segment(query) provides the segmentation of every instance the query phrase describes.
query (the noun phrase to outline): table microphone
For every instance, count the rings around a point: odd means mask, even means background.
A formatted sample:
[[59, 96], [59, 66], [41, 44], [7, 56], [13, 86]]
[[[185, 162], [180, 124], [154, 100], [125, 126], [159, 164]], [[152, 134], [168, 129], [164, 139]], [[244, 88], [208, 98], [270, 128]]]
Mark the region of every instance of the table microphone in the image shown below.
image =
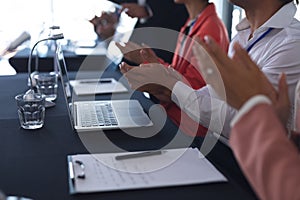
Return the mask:
[[34, 50], [37, 45], [41, 42], [49, 40], [57, 40], [65, 38], [63, 37], [65, 36], [61, 33], [59, 34], [55, 34], [47, 38], [43, 39], [40, 40], [35, 43], [31, 50], [28, 61], [28, 69], [29, 81], [28, 83], [32, 90], [33, 88], [36, 84], [33, 80], [33, 76], [38, 72], [36, 71], [31, 73], [31, 61]]
[[[30, 99], [33, 98], [34, 92], [35, 94], [34, 88], [36, 85], [36, 84], [33, 80], [33, 76], [38, 72], [36, 71], [32, 73], [31, 72], [31, 60], [33, 53], [34, 50], [37, 45], [41, 42], [49, 40], [54, 40], [63, 39], [64, 37], [62, 33], [61, 34], [57, 34], [53, 35], [50, 37], [43, 39], [40, 40], [36, 42], [32, 48], [29, 56], [28, 65], [28, 74], [29, 78], [28, 79], [28, 83], [30, 87], [30, 89], [25, 93], [24, 98]], [[55, 103], [51, 101], [47, 101], [46, 99], [45, 103], [45, 107], [51, 107], [55, 106]]]

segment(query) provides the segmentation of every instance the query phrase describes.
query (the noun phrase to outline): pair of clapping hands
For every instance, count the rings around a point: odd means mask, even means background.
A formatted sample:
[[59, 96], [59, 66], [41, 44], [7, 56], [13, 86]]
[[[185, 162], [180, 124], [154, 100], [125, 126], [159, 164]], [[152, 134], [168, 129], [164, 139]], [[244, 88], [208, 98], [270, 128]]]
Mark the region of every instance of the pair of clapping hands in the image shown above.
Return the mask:
[[[282, 74], [279, 80], [279, 87], [277, 91], [258, 67], [251, 59], [247, 52], [238, 43], [234, 44], [235, 55], [230, 59], [218, 46], [214, 40], [210, 37], [206, 36], [203, 41], [198, 40], [193, 47], [194, 54], [196, 58], [196, 63], [193, 63], [208, 84], [212, 86], [221, 99], [227, 101], [228, 104], [237, 109], [240, 109], [244, 103], [252, 97], [261, 94], [267, 96], [271, 101], [279, 117], [284, 124], [287, 122], [290, 104], [288, 94], [288, 87], [286, 83], [286, 78], [285, 74]], [[132, 89], [149, 92], [162, 101], [171, 101], [170, 98], [174, 85], [179, 81], [185, 82], [183, 77], [173, 69], [169, 68], [157, 63], [142, 64], [137, 67], [131, 66], [123, 62], [120, 66], [121, 71], [127, 79]]]
[[95, 16], [91, 19], [88, 21], [93, 25], [95, 33], [99, 36], [98, 37], [102, 39], [103, 40], [107, 39], [113, 36], [115, 32], [117, 24], [118, 24], [118, 17], [117, 13], [106, 12], [102, 12], [100, 17], [96, 16]]

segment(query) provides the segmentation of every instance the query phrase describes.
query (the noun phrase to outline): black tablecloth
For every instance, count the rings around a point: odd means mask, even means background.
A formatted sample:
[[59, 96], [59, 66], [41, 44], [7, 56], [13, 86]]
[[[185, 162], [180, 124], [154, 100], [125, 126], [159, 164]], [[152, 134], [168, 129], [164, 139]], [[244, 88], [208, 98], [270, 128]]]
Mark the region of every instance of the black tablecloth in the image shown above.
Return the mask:
[[[230, 149], [221, 143], [217, 144], [207, 157], [229, 180], [225, 183], [214, 183], [189, 186], [162, 188], [88, 194], [82, 194], [70, 195], [68, 185], [67, 155], [79, 153], [88, 153], [86, 146], [84, 144], [85, 140], [93, 140], [94, 136], [99, 137], [98, 133], [87, 133], [83, 135], [75, 132], [71, 127], [61, 87], [59, 87], [58, 96], [55, 107], [46, 110], [45, 124], [43, 128], [36, 130], [25, 130], [20, 128], [14, 96], [27, 90], [27, 74], [19, 74], [15, 76], [6, 76], [0, 77], [0, 104], [1, 108], [0, 117], [0, 189], [8, 195], [16, 195], [30, 197], [34, 199], [47, 199], [51, 200], [56, 199], [149, 199], [215, 199], [226, 199], [235, 200], [256, 199], [256, 197], [246, 181], [235, 160]], [[179, 135], [179, 142], [172, 144], [174, 146], [188, 145], [191, 138], [181, 132], [177, 133], [177, 128], [168, 118], [165, 126], [156, 134], [148, 138], [140, 138], [129, 136], [120, 130], [106, 131], [100, 136], [106, 139], [101, 141], [94, 141], [101, 152], [106, 152], [110, 151], [111, 146], [104, 141], [108, 140], [122, 149], [131, 150], [154, 149], [161, 148], [170, 142], [174, 137]], [[131, 97], [139, 100], [147, 112], [153, 104], [150, 100], [145, 98], [142, 94], [137, 92]], [[201, 146], [202, 138], [197, 138], [190, 146]], [[109, 98], [109, 95], [104, 95], [97, 98]], [[143, 128], [138, 132], [143, 135]]]

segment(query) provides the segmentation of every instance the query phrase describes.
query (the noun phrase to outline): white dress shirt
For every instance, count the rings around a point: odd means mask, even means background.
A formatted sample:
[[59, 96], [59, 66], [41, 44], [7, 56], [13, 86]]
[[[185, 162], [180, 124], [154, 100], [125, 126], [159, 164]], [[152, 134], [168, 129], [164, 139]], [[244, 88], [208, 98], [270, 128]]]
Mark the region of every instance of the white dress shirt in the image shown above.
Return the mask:
[[[294, 18], [296, 11], [296, 5], [292, 2], [284, 6], [278, 11], [266, 22], [254, 32], [251, 40], [248, 40], [251, 32], [249, 22], [244, 18], [237, 26], [238, 33], [234, 38], [231, 43], [228, 54], [231, 58], [233, 55], [233, 44], [238, 41], [241, 46], [246, 48], [266, 31], [270, 28], [274, 29], [262, 39], [257, 42], [250, 51], [249, 54], [252, 58], [266, 75], [272, 84], [277, 88], [280, 74], [283, 72], [287, 75], [287, 82], [289, 86], [289, 95], [292, 102], [294, 99], [294, 93], [297, 82], [300, 77], [300, 22]], [[181, 82], [175, 84], [172, 93], [172, 100], [183, 110], [202, 125], [209, 128], [213, 132], [220, 133], [229, 138], [230, 128], [230, 123], [237, 111], [228, 105], [223, 101], [219, 100], [217, 95], [213, 94], [213, 93], [209, 86], [204, 87], [198, 90], [194, 90]]]

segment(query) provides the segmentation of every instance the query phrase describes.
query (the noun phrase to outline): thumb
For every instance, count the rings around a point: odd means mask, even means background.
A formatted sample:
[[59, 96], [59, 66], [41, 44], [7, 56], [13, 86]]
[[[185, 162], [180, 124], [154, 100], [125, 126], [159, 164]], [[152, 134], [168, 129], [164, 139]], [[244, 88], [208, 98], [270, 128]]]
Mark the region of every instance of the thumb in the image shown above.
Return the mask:
[[147, 49], [145, 48], [140, 50], [140, 54], [142, 58], [143, 62], [150, 63], [159, 63], [157, 58], [150, 52], [151, 50], [152, 49]]
[[290, 113], [290, 102], [288, 92], [288, 86], [286, 82], [286, 75], [283, 73], [282, 73], [279, 81], [278, 92], [278, 98], [275, 107], [277, 114], [283, 124], [285, 125], [287, 124]]
[[126, 73], [134, 67], [129, 65], [125, 62], [121, 62], [123, 63], [119, 64], [119, 66], [121, 73], [124, 73], [122, 74]]
[[284, 101], [289, 102], [288, 87], [286, 80], [286, 74], [284, 73], [282, 73], [280, 77], [278, 91], [279, 89], [278, 93], [279, 95], [278, 100], [280, 101]]

